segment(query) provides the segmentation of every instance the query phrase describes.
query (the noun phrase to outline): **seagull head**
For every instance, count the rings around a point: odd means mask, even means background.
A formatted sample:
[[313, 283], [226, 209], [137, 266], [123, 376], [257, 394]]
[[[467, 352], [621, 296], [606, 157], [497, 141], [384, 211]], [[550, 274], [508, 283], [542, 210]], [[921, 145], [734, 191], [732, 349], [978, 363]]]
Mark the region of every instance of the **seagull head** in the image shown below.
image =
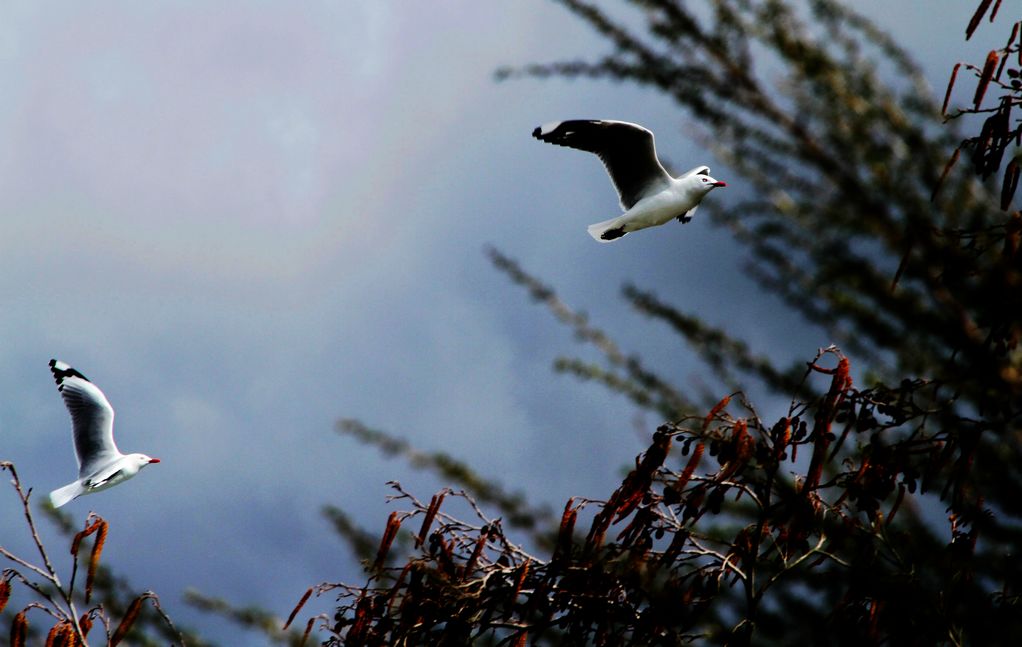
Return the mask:
[[697, 179], [698, 186], [702, 188], [706, 192], [708, 192], [714, 188], [727, 186], [726, 182], [717, 180], [707, 174], [700, 174], [695, 176]]
[[162, 462], [157, 458], [153, 458], [147, 455], [143, 454], [134, 454], [133, 457], [138, 464], [139, 468], [143, 467], [149, 464]]

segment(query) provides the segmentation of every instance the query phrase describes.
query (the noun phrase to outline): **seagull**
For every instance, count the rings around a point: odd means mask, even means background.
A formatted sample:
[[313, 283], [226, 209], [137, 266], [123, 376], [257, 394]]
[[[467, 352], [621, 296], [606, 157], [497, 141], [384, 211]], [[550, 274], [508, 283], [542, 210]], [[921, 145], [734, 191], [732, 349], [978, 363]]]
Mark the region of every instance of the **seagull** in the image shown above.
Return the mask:
[[79, 470], [79, 479], [50, 493], [50, 502], [55, 508], [59, 508], [75, 498], [110, 488], [132, 477], [148, 464], [161, 462], [141, 453], [123, 454], [116, 447], [113, 437], [114, 410], [101, 390], [78, 371], [66, 363], [52, 358], [49, 365], [59, 390], [72, 418], [73, 437]]
[[570, 120], [546, 124], [534, 129], [532, 136], [542, 141], [594, 153], [601, 159], [619, 195], [621, 207], [625, 212], [620, 216], [588, 226], [588, 232], [597, 242], [608, 243], [634, 231], [664, 224], [672, 219], [687, 223], [692, 217], [702, 199], [714, 188], [727, 186], [725, 182], [716, 180], [709, 175], [709, 166], [699, 166], [676, 178], [669, 175], [657, 158], [653, 132], [639, 125], [623, 121], [605, 120]]

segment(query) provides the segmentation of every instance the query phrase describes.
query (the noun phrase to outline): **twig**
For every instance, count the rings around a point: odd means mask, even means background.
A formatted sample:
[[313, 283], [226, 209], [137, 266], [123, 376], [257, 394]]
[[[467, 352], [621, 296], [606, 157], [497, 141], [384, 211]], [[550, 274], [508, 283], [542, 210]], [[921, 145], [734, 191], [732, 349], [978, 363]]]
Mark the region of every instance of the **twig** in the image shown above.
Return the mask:
[[12, 476], [12, 483], [22, 504], [24, 515], [27, 521], [31, 535], [46, 568], [46, 572], [15, 557], [5, 550], [3, 555], [29, 568], [52, 583], [67, 606], [65, 612], [50, 596], [44, 596], [60, 614], [65, 614], [63, 620], [70, 621], [77, 637], [84, 646], [88, 645], [85, 635], [80, 626], [77, 609], [72, 597], [72, 591], [63, 589], [58, 576], [49, 558], [38, 532], [31, 512], [30, 505], [31, 487], [27, 492], [23, 490], [17, 471], [13, 463], [6, 461], [0, 463], [0, 469], [8, 470]]

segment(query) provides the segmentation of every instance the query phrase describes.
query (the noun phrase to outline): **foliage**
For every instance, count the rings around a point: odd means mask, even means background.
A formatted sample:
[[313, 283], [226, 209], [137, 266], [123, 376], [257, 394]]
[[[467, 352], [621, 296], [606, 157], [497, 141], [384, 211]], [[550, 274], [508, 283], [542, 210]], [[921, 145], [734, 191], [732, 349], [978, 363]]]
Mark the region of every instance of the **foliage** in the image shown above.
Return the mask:
[[[964, 116], [988, 114], [978, 135], [963, 140], [947, 163], [945, 174], [955, 164], [962, 148], [969, 150], [975, 172], [985, 180], [1000, 169], [1005, 154], [1014, 141], [1016, 150], [1022, 140], [1022, 116], [1012, 119], [1016, 109], [1022, 109], [1022, 20], [1012, 25], [1012, 30], [1005, 46], [990, 51], [982, 66], [959, 63], [954, 65], [941, 112], [946, 115], [958, 73], [963, 66], [978, 77], [971, 106], [960, 108], [948, 115], [948, 119], [959, 119]], [[1008, 210], [1019, 183], [1022, 154], [1016, 153], [1005, 167], [1001, 189], [1001, 210]], [[995, 20], [1001, 4], [1000, 0], [991, 8], [992, 0], [981, 0], [966, 30], [966, 39], [971, 38], [989, 9], [991, 23]], [[984, 101], [991, 86], [995, 87], [1000, 93], [995, 106], [984, 107]]]
[[[15, 647], [27, 644], [29, 637], [35, 635], [28, 621], [29, 610], [48, 617], [53, 624], [46, 636], [46, 645], [70, 647], [103, 644], [113, 647], [119, 644], [145, 645], [166, 644], [168, 640], [185, 647], [185, 639], [161, 608], [158, 596], [150, 590], [126, 598], [127, 584], [113, 579], [101, 571], [99, 562], [109, 527], [106, 521], [93, 513], [89, 515], [82, 530], [74, 534], [70, 550], [72, 561], [70, 578], [66, 588], [62, 583], [48, 553], [39, 536], [30, 506], [31, 491], [24, 491], [13, 463], [0, 461], [0, 469], [10, 472], [13, 486], [21, 502], [29, 531], [38, 550], [41, 562], [33, 563], [0, 546], [0, 554], [15, 565], [3, 570], [0, 580], [0, 613], [14, 598], [15, 586], [29, 592], [31, 599], [15, 614], [10, 623], [10, 646]], [[86, 574], [84, 588], [76, 588], [80, 551], [91, 536], [93, 545], [85, 560]], [[97, 623], [103, 627], [104, 637], [97, 640], [95, 630], [89, 643], [89, 634]], [[66, 534], [73, 532], [68, 518], [60, 518]], [[86, 607], [85, 612], [79, 612], [79, 604]], [[121, 620], [115, 626], [113, 619], [119, 616]], [[202, 644], [192, 640], [191, 645]]]

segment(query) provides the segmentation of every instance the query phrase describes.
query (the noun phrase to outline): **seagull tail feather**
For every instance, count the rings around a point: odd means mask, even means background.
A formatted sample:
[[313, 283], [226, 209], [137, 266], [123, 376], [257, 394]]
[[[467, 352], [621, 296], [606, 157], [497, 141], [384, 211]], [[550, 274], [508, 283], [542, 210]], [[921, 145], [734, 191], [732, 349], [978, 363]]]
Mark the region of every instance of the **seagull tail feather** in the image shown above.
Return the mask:
[[588, 226], [587, 231], [597, 242], [604, 243], [610, 243], [625, 235], [624, 227], [618, 223], [620, 217], [616, 217], [602, 222], [593, 224]]
[[64, 505], [85, 492], [80, 482], [76, 481], [52, 491], [48, 496], [53, 507], [58, 508]]

